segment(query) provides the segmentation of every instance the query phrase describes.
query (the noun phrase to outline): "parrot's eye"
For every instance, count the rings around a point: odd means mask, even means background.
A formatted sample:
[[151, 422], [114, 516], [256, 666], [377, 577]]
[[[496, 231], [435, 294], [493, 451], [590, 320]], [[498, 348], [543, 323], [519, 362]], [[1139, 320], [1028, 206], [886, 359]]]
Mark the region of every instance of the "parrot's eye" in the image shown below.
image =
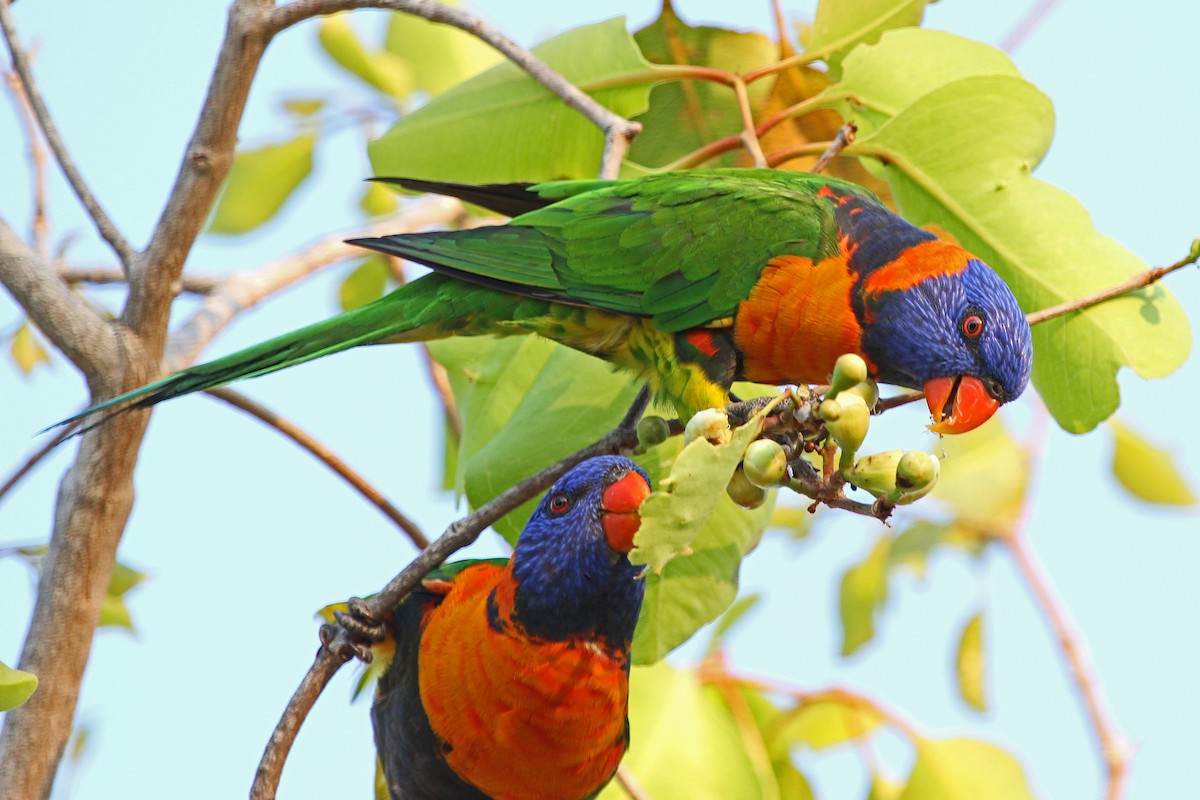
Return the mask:
[[981, 334], [984, 328], [984, 319], [978, 314], [971, 313], [964, 317], [961, 323], [961, 330], [964, 335], [970, 338], [976, 338]]
[[548, 505], [549, 511], [553, 514], [560, 515], [567, 511], [571, 504], [570, 498], [565, 493], [557, 493], [550, 498]]

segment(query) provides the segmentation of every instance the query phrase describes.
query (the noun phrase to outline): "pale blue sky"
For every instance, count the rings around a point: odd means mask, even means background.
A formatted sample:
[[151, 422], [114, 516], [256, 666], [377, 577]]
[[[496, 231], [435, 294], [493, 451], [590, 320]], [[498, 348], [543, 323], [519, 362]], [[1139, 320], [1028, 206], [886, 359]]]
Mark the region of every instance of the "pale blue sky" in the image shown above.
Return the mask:
[[[316, 648], [311, 611], [330, 601], [378, 588], [411, 557], [411, 549], [375, 511], [277, 435], [205, 398], [190, 398], [157, 410], [138, 469], [139, 498], [119, 557], [153, 577], [129, 597], [140, 635], [104, 631], [94, 647], [79, 712], [95, 733], [82, 766], [64, 786], [76, 797], [244, 796], [268, 734]], [[876, 532], [871, 521], [832, 517], [803, 545], [771, 536], [745, 564], [743, 585], [768, 597], [731, 640], [735, 664], [815, 688], [838, 683], [883, 698], [930, 734], [983, 736], [1017, 752], [1041, 797], [1096, 797], [1101, 777], [1093, 743], [1051, 637], [1007, 559], [997, 551], [979, 566], [953, 556], [935, 557], [928, 582], [898, 578], [876, 642], [848, 661], [839, 660], [835, 594], [842, 569], [864, 556]], [[1127, 501], [1108, 473], [1110, 439], [1102, 432], [1077, 438], [1052, 430], [1031, 516], [1031, 539], [1088, 642], [1117, 722], [1137, 750], [1129, 797], [1150, 800], [1191, 785], [1200, 703], [1194, 680], [1200, 648], [1190, 630], [1199, 599], [1200, 523], [1195, 514], [1151, 509]], [[1037, 174], [1079, 196], [1101, 229], [1157, 266], [1177, 260], [1200, 231], [1200, 163], [1194, 148], [1200, 117], [1194, 42], [1200, 11], [1182, 4], [1063, 1], [1014, 57], [1022, 72], [1054, 100], [1059, 121], [1054, 147]], [[223, 29], [224, 1], [165, 4], [19, 3], [12, 9], [25, 40], [38, 45], [37, 73], [57, 122], [98, 196], [135, 246], [143, 243], [156, 220], [196, 113]], [[437, 417], [413, 347], [354, 351], [240, 387], [323, 438], [433, 534], [455, 517], [454, 502], [436, 491]], [[347, 129], [322, 150], [315, 179], [259, 237], [201, 240], [188, 266], [200, 273], [249, 267], [353, 224], [352, 205], [369, 170], [357, 134]], [[347, 704], [354, 671], [345, 669], [324, 695], [299, 736], [280, 787], [285, 798], [368, 797], [372, 754], [366, 704]], [[78, 407], [86, 395], [76, 374], [62, 359], [27, 381], [0, 364], [0, 474], [35, 445], [34, 432]], [[266, 56], [241, 134], [244, 142], [265, 142], [279, 129], [278, 101], [317, 86], [334, 91], [311, 24], [282, 35]], [[1125, 417], [1179, 453], [1191, 476], [1200, 475], [1200, 433], [1194, 411], [1200, 368], [1195, 360], [1169, 379], [1149, 384], [1124, 375]], [[527, 45], [567, 27], [624, 12], [635, 28], [655, 15], [657, 2], [490, 2], [475, 5]], [[240, 319], [209, 351], [217, 355], [334, 311], [337, 268]], [[950, 683], [955, 633], [979, 599], [987, 609], [991, 711], [981, 718], [957, 702]], [[55, 486], [71, 456], [64, 447], [0, 507], [0, 546], [45, 540]], [[926, 24], [997, 44], [1029, 3], [945, 1], [931, 8]], [[7, 106], [0, 114], [0, 215], [20, 230], [29, 223], [28, 187], [20, 129]], [[11, 559], [0, 559], [0, 661], [16, 663], [32, 597], [28, 570]], [[111, 260], [54, 172], [50, 197], [55, 237], [75, 236], [69, 256], [88, 265]], [[856, 754], [846, 750], [801, 761], [823, 797], [863, 797]], [[677, 1], [684, 18], [764, 28], [768, 4]], [[916, 410], [871, 436], [909, 446], [924, 442]], [[1196, 320], [1200, 289], [1194, 268], [1171, 278], [1171, 286]], [[361, 780], [347, 788], [331, 764], [359, 765]], [[904, 767], [904, 749], [889, 741], [882, 750], [897, 770]], [[16, 312], [0, 298], [0, 331], [15, 323]], [[1030, 417], [1028, 399], [1009, 415], [1018, 428]], [[811, 16], [812, 3], [786, 3], [796, 17]]]

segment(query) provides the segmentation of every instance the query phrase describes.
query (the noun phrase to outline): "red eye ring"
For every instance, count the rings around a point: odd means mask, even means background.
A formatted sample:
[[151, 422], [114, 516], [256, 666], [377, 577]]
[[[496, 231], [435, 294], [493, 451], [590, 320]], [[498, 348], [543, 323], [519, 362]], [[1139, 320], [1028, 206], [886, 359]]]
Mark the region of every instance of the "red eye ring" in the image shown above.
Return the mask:
[[552, 513], [558, 515], [565, 513], [571, 504], [567, 495], [559, 492], [551, 497], [548, 504], [548, 510]]
[[961, 325], [962, 334], [970, 338], [977, 338], [982, 332], [984, 328], [984, 322], [982, 317], [977, 314], [970, 314], [963, 319]]

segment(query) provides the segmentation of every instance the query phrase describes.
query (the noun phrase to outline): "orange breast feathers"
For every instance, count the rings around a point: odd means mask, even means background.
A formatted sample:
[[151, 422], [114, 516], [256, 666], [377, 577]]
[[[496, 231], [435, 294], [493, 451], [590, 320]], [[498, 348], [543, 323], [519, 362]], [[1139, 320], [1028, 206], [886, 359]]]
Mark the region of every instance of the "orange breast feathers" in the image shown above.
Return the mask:
[[847, 266], [844, 253], [816, 262], [800, 256], [780, 256], [769, 262], [748, 298], [740, 304], [735, 319], [734, 332], [735, 342], [743, 357], [743, 375], [748, 380], [766, 383], [827, 383], [838, 356], [851, 352], [861, 354], [861, 330], [851, 306], [850, 293], [856, 277]]
[[[514, 583], [508, 568], [481, 564], [459, 573], [442, 603], [427, 615], [418, 658], [420, 694], [433, 731], [450, 746], [445, 760], [459, 776], [496, 799], [555, 800], [586, 797], [612, 776], [627, 746], [626, 721], [628, 697], [627, 656], [607, 653], [597, 642], [547, 642], [530, 639], [511, 622]], [[498, 614], [505, 630], [497, 631], [488, 624], [488, 599], [494, 589]]]

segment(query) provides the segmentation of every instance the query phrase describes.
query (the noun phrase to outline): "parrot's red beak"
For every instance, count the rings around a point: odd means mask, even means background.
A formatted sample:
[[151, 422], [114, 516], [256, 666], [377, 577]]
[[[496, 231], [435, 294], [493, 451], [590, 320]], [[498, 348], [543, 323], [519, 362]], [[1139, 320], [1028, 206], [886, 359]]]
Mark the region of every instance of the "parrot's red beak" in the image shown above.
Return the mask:
[[934, 422], [928, 429], [940, 434], [959, 434], [975, 429], [991, 418], [1000, 405], [1000, 401], [989, 393], [980, 379], [972, 376], [933, 378], [924, 385], [927, 403]]
[[650, 488], [646, 480], [638, 472], [630, 472], [605, 489], [601, 498], [602, 516], [602, 525], [608, 545], [614, 552], [627, 553], [633, 549], [633, 540], [640, 526], [640, 516], [638, 510], [641, 504], [650, 493]]

